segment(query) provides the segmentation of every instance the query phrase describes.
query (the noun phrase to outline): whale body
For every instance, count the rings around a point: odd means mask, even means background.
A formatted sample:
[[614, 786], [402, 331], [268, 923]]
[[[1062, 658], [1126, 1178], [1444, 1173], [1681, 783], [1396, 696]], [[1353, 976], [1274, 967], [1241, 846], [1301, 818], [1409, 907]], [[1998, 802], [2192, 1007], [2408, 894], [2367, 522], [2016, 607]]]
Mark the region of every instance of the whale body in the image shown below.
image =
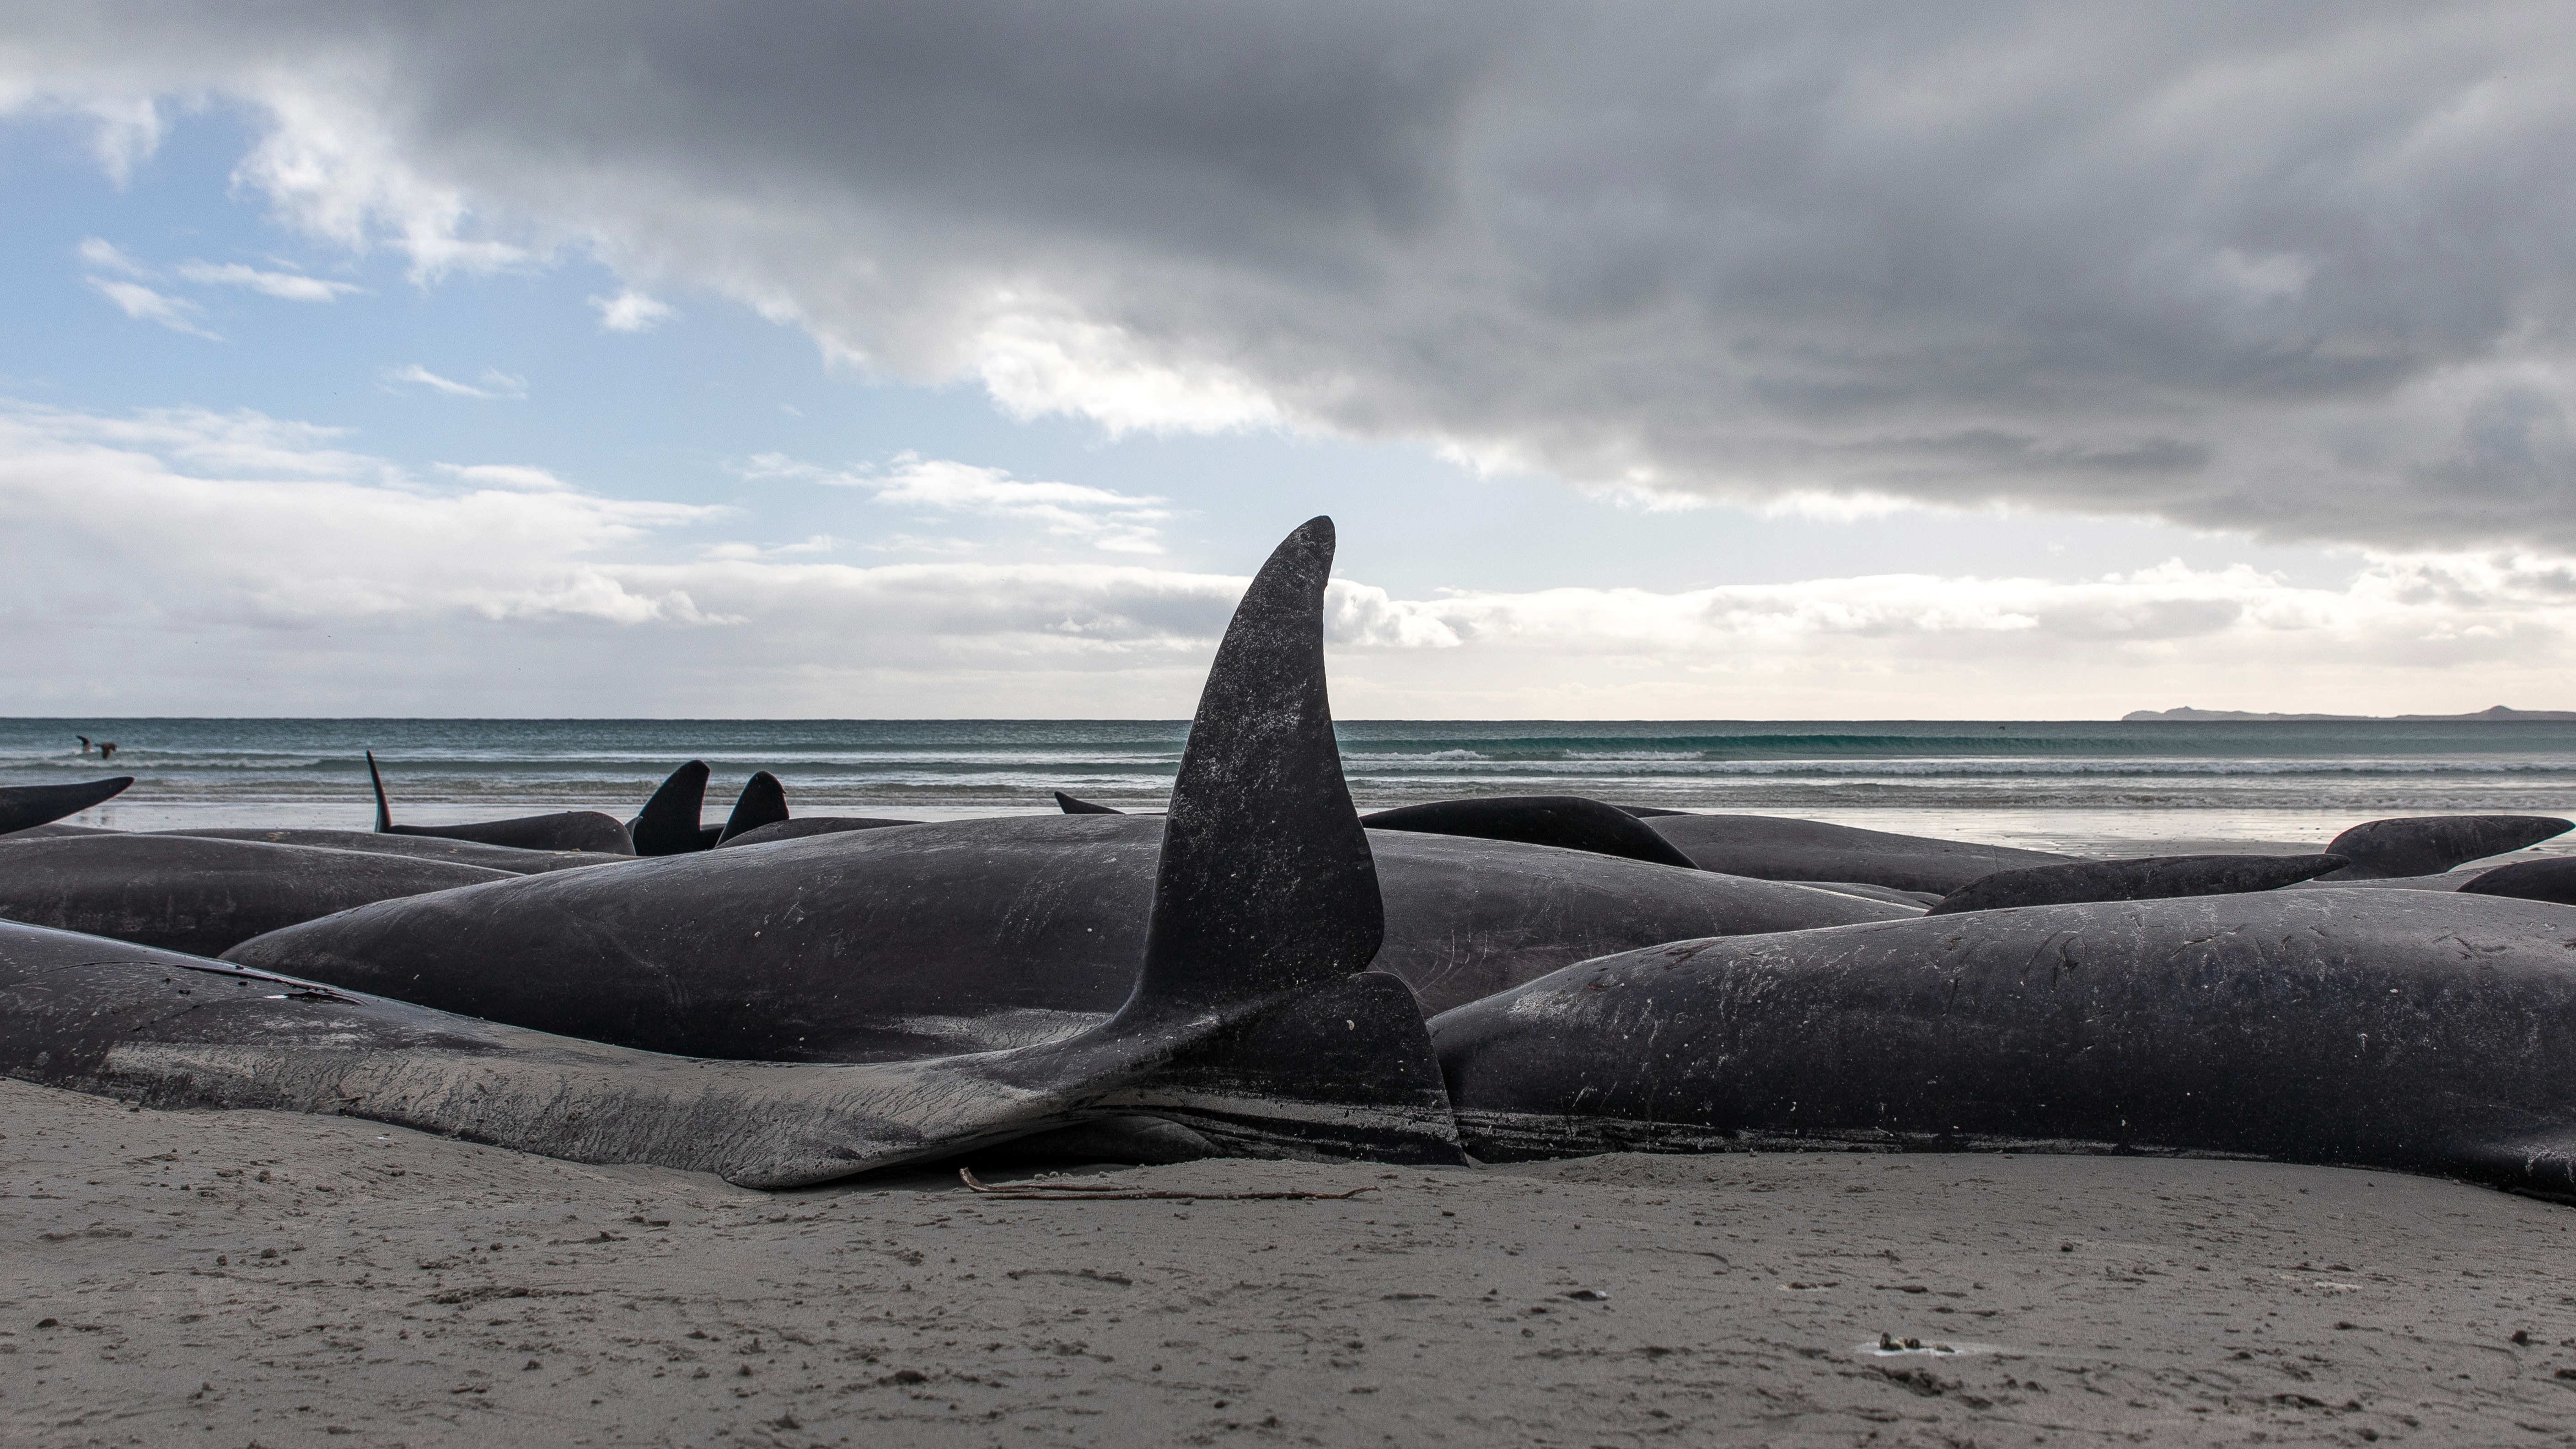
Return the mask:
[[1481, 1158], [1822, 1145], [2217, 1154], [2434, 1172], [2558, 1196], [2576, 1193], [2576, 1018], [2576, 908], [2447, 892], [2309, 890], [2015, 909], [1757, 937], [1675, 943], [1590, 961], [1434, 1018], [1431, 1029], [1465, 1142]]

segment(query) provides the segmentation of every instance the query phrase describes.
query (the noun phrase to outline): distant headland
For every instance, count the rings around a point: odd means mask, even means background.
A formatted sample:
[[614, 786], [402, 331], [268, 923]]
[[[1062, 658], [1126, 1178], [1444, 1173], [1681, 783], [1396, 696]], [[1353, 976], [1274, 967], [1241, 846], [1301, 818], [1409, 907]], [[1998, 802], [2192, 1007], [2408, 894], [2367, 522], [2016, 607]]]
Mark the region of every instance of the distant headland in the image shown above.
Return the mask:
[[2576, 722], [2576, 711], [2518, 710], [2500, 705], [2479, 712], [2445, 715], [2414, 714], [2394, 716], [2371, 716], [2315, 713], [2273, 713], [2203, 709], [2184, 707], [2165, 710], [2138, 710], [2124, 715], [2121, 722], [2332, 722], [2336, 721], [2391, 722]]

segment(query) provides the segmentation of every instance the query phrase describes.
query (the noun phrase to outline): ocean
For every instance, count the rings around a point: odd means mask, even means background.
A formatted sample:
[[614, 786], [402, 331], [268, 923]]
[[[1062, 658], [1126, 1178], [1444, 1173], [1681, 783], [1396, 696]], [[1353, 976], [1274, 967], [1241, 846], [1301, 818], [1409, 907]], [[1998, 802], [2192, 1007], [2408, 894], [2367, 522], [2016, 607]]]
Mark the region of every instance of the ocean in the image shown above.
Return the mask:
[[[1665, 808], [1799, 816], [1871, 828], [2092, 854], [2318, 845], [2351, 823], [2387, 815], [2480, 812], [2576, 815], [2576, 722], [2388, 722], [1802, 721], [1798, 722], [1344, 721], [1338, 725], [1351, 792], [1362, 810], [1466, 795], [1563, 793]], [[435, 824], [572, 807], [630, 816], [667, 772], [691, 757], [714, 767], [707, 815], [718, 821], [745, 777], [765, 768], [783, 780], [793, 812], [939, 819], [1050, 810], [1055, 789], [1127, 809], [1164, 804], [1187, 732], [1187, 721], [203, 719], [0, 719], [0, 785], [135, 774], [134, 788], [73, 822], [129, 830], [221, 825], [366, 825], [373, 816], [362, 751], [376, 752], [401, 822]], [[121, 746], [110, 765], [80, 754], [76, 733]]]

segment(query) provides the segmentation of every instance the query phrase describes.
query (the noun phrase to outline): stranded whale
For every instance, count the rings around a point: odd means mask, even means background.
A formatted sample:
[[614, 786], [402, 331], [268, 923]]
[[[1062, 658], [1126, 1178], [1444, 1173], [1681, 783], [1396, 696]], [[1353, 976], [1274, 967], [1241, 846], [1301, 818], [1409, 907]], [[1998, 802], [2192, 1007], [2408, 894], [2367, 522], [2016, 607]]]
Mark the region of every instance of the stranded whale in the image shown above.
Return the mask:
[[1613, 806], [1576, 796], [1507, 796], [1441, 801], [1381, 811], [1360, 817], [1368, 828], [1508, 841], [1578, 850], [1688, 869], [1697, 869], [1694, 860], [1636, 817]]
[[[1135, 982], [1167, 821], [1153, 816], [1059, 814], [905, 826], [637, 863], [609, 873], [572, 872], [353, 910], [247, 942], [228, 953], [237, 962], [549, 1031], [699, 1055], [845, 1060], [1003, 1044], [1072, 1031], [1121, 1003]], [[1591, 956], [1674, 939], [1906, 918], [1920, 908], [1562, 850], [1454, 837], [1370, 831], [1386, 924], [1374, 965], [1411, 985], [1427, 1013], [1463, 1003]]]
[[265, 842], [119, 833], [0, 842], [0, 918], [209, 956], [279, 928], [377, 901], [514, 878], [504, 873], [469, 864]]
[[[1579, 796], [1501, 796], [1438, 801], [1380, 811], [1360, 817], [1369, 829], [1505, 841], [1578, 850], [1694, 870], [1692, 859], [1639, 821], [1635, 813]], [[1122, 814], [1127, 812], [1056, 791], [1053, 796], [1062, 814]]]
[[721, 849], [807, 838], [813, 836], [922, 823], [903, 819], [856, 817], [809, 816], [790, 820], [783, 820], [726, 836], [717, 842]]
[[2347, 865], [2343, 857], [2329, 855], [2283, 856], [2198, 855], [2107, 860], [2009, 870], [1982, 877], [1943, 898], [1926, 912], [1931, 915], [2024, 906], [2151, 899], [2264, 891], [2314, 879]]
[[1643, 822], [1705, 870], [1765, 879], [1868, 884], [1912, 892], [1948, 893], [1999, 870], [2071, 863], [2075, 858], [2051, 853], [1864, 830], [1813, 821], [1768, 816], [1655, 814]]
[[2375, 820], [2345, 830], [2326, 846], [2325, 853], [2345, 856], [2352, 864], [2328, 879], [2334, 881], [2434, 876], [2475, 860], [2522, 849], [2568, 831], [2572, 822], [2552, 817], [2494, 815], [2410, 817]]
[[542, 851], [574, 850], [621, 855], [636, 853], [626, 828], [610, 816], [594, 811], [577, 811], [437, 827], [394, 825], [380, 770], [369, 750], [366, 759], [376, 804], [375, 830], [382, 834], [451, 839]]
[[1466, 1143], [1484, 1158], [1811, 1145], [2230, 1154], [2443, 1173], [2557, 1196], [2576, 1193], [2576, 1036], [2548, 1026], [2576, 1018], [2576, 913], [2563, 906], [2452, 894], [2322, 889], [2012, 910], [1730, 940], [1676, 943], [1588, 962], [1433, 1019], [1432, 1030]]
[[1192, 729], [1160, 848], [1142, 968], [1114, 1017], [1069, 1039], [1011, 1050], [861, 1066], [711, 1063], [543, 1035], [235, 967], [26, 928], [0, 928], [0, 1071], [25, 1079], [167, 1105], [330, 1110], [583, 1160], [709, 1169], [760, 1187], [800, 1185], [1104, 1118], [1157, 1116], [1235, 1152], [1357, 1155], [1392, 1161], [1460, 1161], [1435, 1061], [1409, 993], [1391, 977], [1363, 972], [1381, 933], [1375, 868], [1340, 773], [1322, 672], [1322, 597], [1333, 545], [1328, 519], [1293, 532], [1253, 580], [1216, 655]]
[[634, 861], [633, 855], [567, 850], [537, 850], [431, 836], [383, 835], [372, 832], [315, 828], [193, 828], [148, 832], [156, 836], [246, 841], [398, 856], [476, 866], [515, 875]]

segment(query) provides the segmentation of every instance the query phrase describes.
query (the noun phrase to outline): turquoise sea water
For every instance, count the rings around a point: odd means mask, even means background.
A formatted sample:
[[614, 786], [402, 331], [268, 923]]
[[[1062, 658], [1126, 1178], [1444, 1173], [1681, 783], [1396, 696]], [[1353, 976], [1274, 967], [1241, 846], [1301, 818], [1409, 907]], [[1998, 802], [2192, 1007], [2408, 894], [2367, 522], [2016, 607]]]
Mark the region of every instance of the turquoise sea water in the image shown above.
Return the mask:
[[[1574, 793], [1626, 804], [1803, 816], [1883, 829], [2085, 851], [2199, 848], [2221, 841], [2311, 844], [2358, 820], [2400, 813], [2504, 812], [2576, 815], [2576, 723], [1743, 722], [1345, 721], [1339, 727], [1352, 794], [1363, 809], [1478, 793]], [[371, 817], [362, 750], [376, 751], [402, 821], [435, 823], [574, 806], [630, 815], [669, 769], [691, 757], [713, 765], [711, 817], [756, 768], [779, 775], [797, 814], [862, 813], [931, 819], [1049, 809], [1054, 789], [1124, 807], [1159, 808], [1178, 764], [1186, 721], [822, 721], [0, 718], [0, 785], [131, 774], [137, 786], [79, 821], [136, 830], [186, 825], [363, 824]], [[112, 765], [79, 753], [75, 733], [121, 745]]]

